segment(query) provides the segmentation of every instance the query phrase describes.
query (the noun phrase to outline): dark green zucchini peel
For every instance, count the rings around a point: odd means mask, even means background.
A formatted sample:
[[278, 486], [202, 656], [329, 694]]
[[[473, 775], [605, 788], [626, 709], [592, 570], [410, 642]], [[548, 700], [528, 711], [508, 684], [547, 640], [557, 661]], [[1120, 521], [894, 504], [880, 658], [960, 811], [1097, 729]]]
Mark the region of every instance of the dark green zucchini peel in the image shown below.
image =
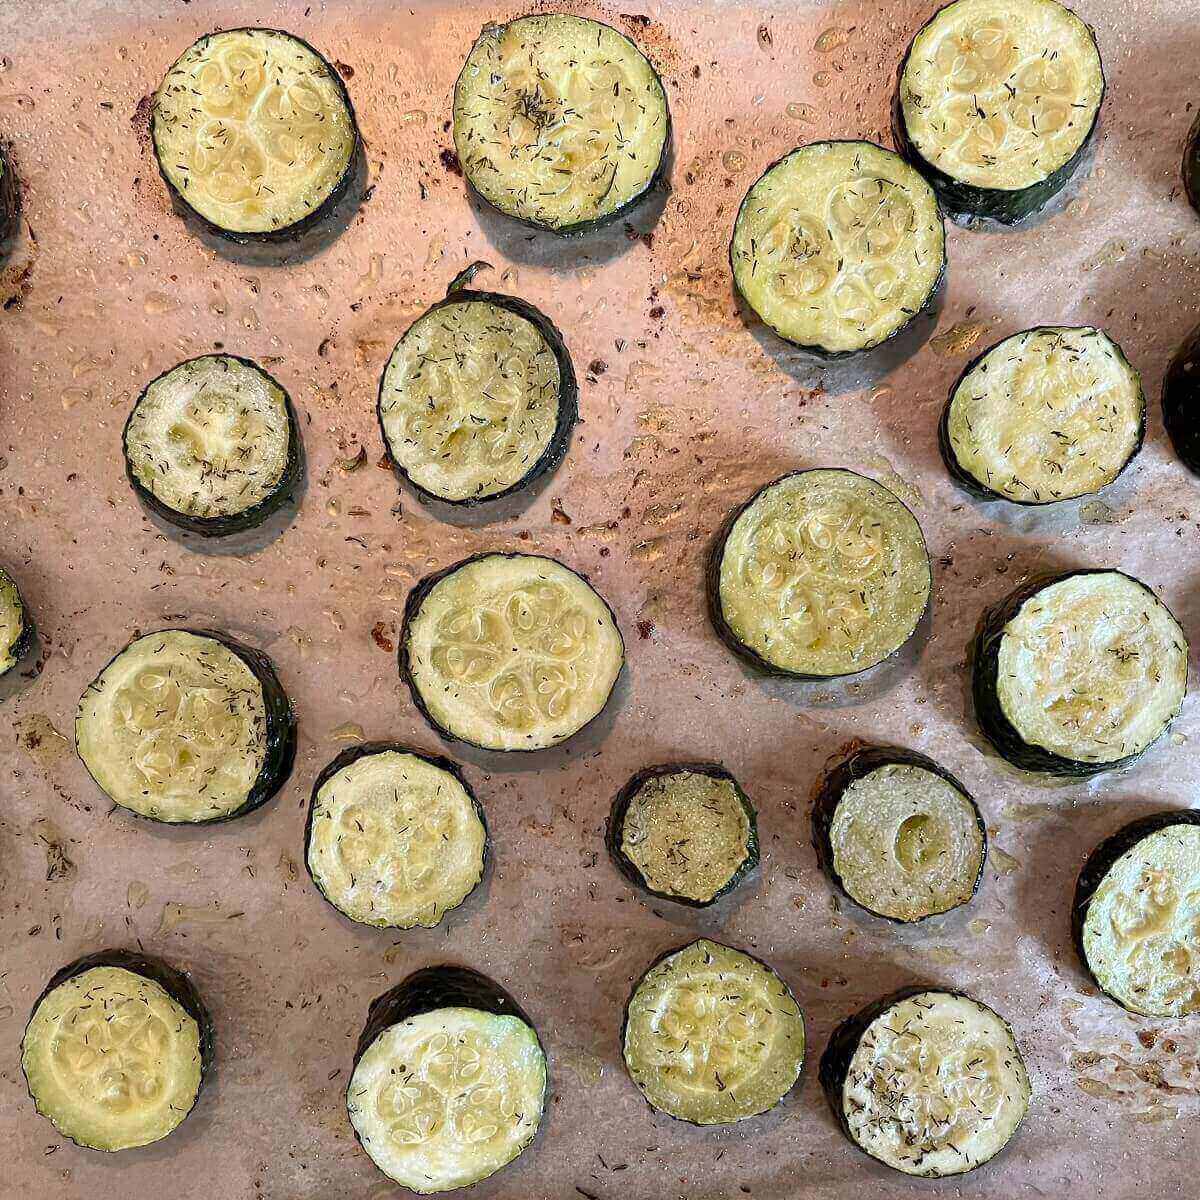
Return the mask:
[[1200, 214], [1200, 115], [1198, 115], [1189, 132], [1185, 149], [1183, 165], [1183, 178], [1188, 199], [1194, 209]]
[[32, 646], [34, 630], [32, 621], [16, 583], [4, 569], [0, 566], [0, 677], [13, 669]]
[[15, 231], [20, 208], [20, 190], [17, 176], [5, 145], [0, 142], [0, 250]]
[[1183, 464], [1193, 473], [1200, 474], [1200, 327], [1190, 334], [1173, 359], [1164, 378], [1162, 397], [1162, 408], [1165, 427], [1177, 455]]

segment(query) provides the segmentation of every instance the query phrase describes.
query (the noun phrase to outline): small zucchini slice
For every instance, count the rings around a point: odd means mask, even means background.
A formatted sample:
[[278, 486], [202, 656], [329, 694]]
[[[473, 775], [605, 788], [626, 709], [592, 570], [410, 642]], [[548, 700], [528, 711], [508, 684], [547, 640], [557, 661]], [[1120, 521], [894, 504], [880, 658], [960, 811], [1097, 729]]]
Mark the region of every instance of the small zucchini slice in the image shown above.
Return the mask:
[[561, 13], [545, 13], [485, 26], [471, 49], [454, 88], [452, 136], [467, 181], [480, 197], [503, 213], [535, 227], [566, 235], [586, 232], [628, 210], [650, 190], [664, 165], [671, 132], [667, 96], [656, 72], [640, 49], [620, 32], [597, 21]]
[[5, 243], [15, 230], [20, 206], [20, 195], [18, 179], [5, 146], [0, 142], [0, 244]]
[[944, 225], [937, 201], [927, 181], [894, 152], [865, 141], [836, 141], [805, 144], [771, 165], [749, 190], [739, 209], [729, 250], [735, 286], [752, 310], [783, 339], [823, 359], [833, 360], [874, 348], [903, 331], [920, 312], [932, 304], [945, 272], [946, 259]]
[[311, 45], [288, 33], [265, 28], [240, 28], [209, 33], [190, 46], [167, 71], [152, 100], [151, 135], [158, 168], [170, 192], [212, 232], [237, 242], [293, 237], [328, 212], [343, 192], [353, 174], [358, 132], [352, 105], [340, 75]]
[[290, 497], [302, 471], [302, 440], [289, 396], [273, 377], [249, 359], [214, 353], [182, 362], [147, 384], [127, 419], [123, 437], [127, 476], [136, 494], [155, 513], [180, 528], [206, 536], [219, 536], [252, 528], [276, 510]]
[[894, 108], [896, 144], [907, 159], [930, 179], [948, 213], [962, 218], [984, 218], [1009, 225], [1040, 211], [1076, 173], [1096, 135], [1106, 82], [1093, 31], [1058, 0], [955, 0], [939, 10], [914, 37], [901, 66]]
[[986, 828], [981, 812], [962, 784], [951, 774], [923, 755], [897, 747], [865, 747], [852, 753], [826, 776], [813, 810], [814, 841], [820, 861], [832, 880], [850, 899], [873, 914], [898, 922], [915, 922], [962, 905], [972, 899], [983, 877], [987, 846]]
[[992, 346], [968, 365], [952, 390], [939, 427], [939, 442], [944, 462], [954, 480], [980, 499], [1002, 499], [1024, 505], [1042, 505], [1094, 493], [1115, 481], [1139, 450], [1145, 434], [1146, 404], [1139, 375], [1115, 342], [1093, 327], [1040, 327], [1022, 331]]
[[1075, 942], [1084, 966], [1102, 990], [1124, 1008], [1149, 1017], [1183, 1017], [1200, 1011], [1200, 982], [1193, 967], [1196, 951], [1196, 899], [1200, 892], [1200, 812], [1177, 810], [1156, 814], [1131, 823], [1100, 844], [1087, 861], [1079, 877], [1072, 913]]
[[390, 458], [403, 478], [423, 496], [465, 506], [498, 498], [524, 488], [560, 461], [568, 448], [577, 413], [578, 388], [571, 359], [558, 331], [546, 316], [522, 299], [469, 288], [474, 273], [488, 264], [475, 263], [452, 282], [446, 296], [410, 326], [395, 347], [381, 379], [377, 409], [382, 436]]
[[487, 1178], [520, 1155], [533, 1140], [542, 1118], [547, 1084], [546, 1056], [533, 1026], [512, 997], [491, 980], [472, 970], [453, 965], [421, 969], [373, 1002], [358, 1046], [347, 1094], [347, 1108], [355, 1136], [377, 1167], [389, 1178], [414, 1192], [426, 1194], [468, 1187]]
[[729, 771], [716, 764], [669, 764], [647, 768], [636, 773], [616, 797], [607, 823], [606, 844], [619, 870], [637, 886], [653, 896], [697, 907], [707, 906], [734, 889], [760, 862], [755, 808]]
[[1200, 474], [1200, 327], [1188, 337], [1173, 359], [1164, 378], [1162, 401], [1164, 424], [1178, 458], [1193, 473]]
[[95, 782], [113, 802], [140, 816], [167, 823], [209, 823], [244, 815], [270, 800], [290, 774], [295, 754], [295, 713], [268, 657], [222, 633], [173, 627], [136, 638], [120, 651], [82, 694], [75, 722], [76, 750]]
[[1026, 1114], [1033, 1093], [1022, 1055], [1008, 1024], [989, 1007], [960, 992], [911, 988], [877, 1001], [835, 1029], [820, 1064], [820, 1078], [833, 1113], [849, 1139], [872, 1158], [908, 1175], [937, 1178], [967, 1172], [993, 1159], [1012, 1137]]
[[878, 664], [899, 649], [914, 632], [929, 602], [932, 574], [927, 549], [917, 519], [890, 490], [863, 475], [839, 468], [793, 472], [765, 486], [731, 517], [710, 561], [709, 584], [710, 609], [718, 634], [735, 651], [769, 673], [804, 678], [829, 678], [857, 673]]
[[458, 766], [444, 758], [426, 755], [395, 743], [374, 742], [348, 748], [324, 769], [314, 786], [306, 827], [306, 866], [322, 897], [350, 919], [366, 925], [404, 929], [436, 926], [448, 911], [458, 906], [482, 879], [487, 851], [487, 831], [483, 811]]
[[21, 1067], [38, 1112], [49, 1119], [60, 1133], [82, 1147], [112, 1152], [146, 1145], [168, 1136], [193, 1111], [213, 1056], [213, 1026], [197, 990], [186, 975], [156, 958], [123, 950], [108, 950], [82, 957], [56, 973], [36, 1001], [22, 1041]]
[[627, 1005], [622, 1040], [627, 1073], [653, 1108], [690, 1123], [701, 1125], [729, 1124], [763, 1113], [779, 1103], [800, 1077], [805, 1051], [804, 1018], [787, 984], [766, 963], [735, 949], [703, 938], [661, 956], [638, 983]]
[[532, 751], [555, 745], [576, 734], [605, 708], [624, 662], [624, 644], [611, 609], [585, 578], [552, 559], [534, 555], [491, 553], [468, 558], [420, 582], [408, 598], [400, 644], [400, 669], [422, 714], [443, 736], [489, 750]]
[[0, 566], [0, 677], [13, 669], [29, 649], [33, 640], [33, 625], [16, 583], [4, 569]]
[[1173, 615], [1145, 584], [1119, 571], [1101, 569], [1069, 572], [1029, 582], [986, 616], [975, 646], [973, 689], [976, 713], [983, 731], [1002, 756], [1021, 769], [1065, 776], [1087, 776], [1132, 762], [1164, 733], [1181, 708], [1186, 689], [1188, 642]]

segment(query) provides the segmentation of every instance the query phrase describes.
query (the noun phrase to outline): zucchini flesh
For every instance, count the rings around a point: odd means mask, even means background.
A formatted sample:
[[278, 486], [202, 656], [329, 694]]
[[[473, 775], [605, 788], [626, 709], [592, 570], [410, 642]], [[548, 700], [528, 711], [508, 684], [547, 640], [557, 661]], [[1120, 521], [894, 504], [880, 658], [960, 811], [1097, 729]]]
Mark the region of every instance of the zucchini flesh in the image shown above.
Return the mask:
[[554, 560], [532, 555], [487, 554], [461, 562], [418, 586], [409, 598], [401, 644], [401, 668], [423, 713], [444, 734], [489, 750], [535, 750], [555, 745], [577, 732], [604, 709], [623, 664], [624, 646], [610, 609], [584, 578]]
[[933, 299], [946, 267], [944, 227], [936, 198], [928, 183], [895, 153], [864, 141], [815, 143], [799, 148], [768, 168], [746, 195], [737, 217], [729, 252], [736, 286], [751, 308], [783, 339], [828, 357], [869, 350], [897, 334]]
[[670, 127], [666, 94], [653, 68], [635, 44], [608, 25], [572, 15], [552, 13], [519, 18], [504, 25], [487, 25], [473, 46], [455, 85], [453, 105], [453, 138], [467, 180], [484, 199], [503, 212], [538, 227], [562, 233], [580, 231], [617, 215], [646, 193], [660, 170], [666, 151]]
[[747, 954], [703, 938], [664, 956], [638, 983], [627, 1006], [622, 1051], [628, 1072], [651, 1106], [676, 1118], [703, 1125], [732, 1123], [761, 1113], [775, 1106], [795, 1084], [802, 1068], [805, 1046], [804, 1019], [789, 988], [770, 967]]
[[945, 414], [942, 442], [951, 473], [974, 491], [1024, 504], [1043, 504], [1093, 493], [1114, 481], [1139, 449], [1145, 426], [1145, 402], [1139, 375], [1112, 340], [1096, 328], [1043, 327], [1020, 332], [990, 348], [967, 368], [953, 390]]
[[28, 647], [31, 636], [31, 628], [22, 598], [15, 583], [4, 569], [0, 567], [0, 677], [15, 667]]
[[270, 29], [246, 28], [211, 33], [190, 46], [167, 72], [153, 99], [151, 133], [159, 169], [175, 195], [216, 230], [233, 235], [259, 236], [290, 231], [321, 212], [336, 197], [351, 174], [358, 134], [348, 96], [338, 74], [310, 45], [286, 33]]
[[1162, 408], [1165, 427], [1177, 455], [1182, 463], [1193, 473], [1200, 474], [1200, 328], [1190, 334], [1173, 359], [1165, 375], [1162, 394]]

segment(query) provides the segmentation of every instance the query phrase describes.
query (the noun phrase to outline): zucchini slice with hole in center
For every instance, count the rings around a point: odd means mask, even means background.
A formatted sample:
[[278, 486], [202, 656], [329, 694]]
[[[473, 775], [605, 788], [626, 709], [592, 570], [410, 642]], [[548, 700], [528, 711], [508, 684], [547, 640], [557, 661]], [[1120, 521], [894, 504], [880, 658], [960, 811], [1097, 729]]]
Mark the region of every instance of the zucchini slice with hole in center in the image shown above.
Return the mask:
[[487, 831], [482, 809], [458, 767], [449, 760], [420, 753], [394, 743], [376, 742], [348, 748], [323, 770], [314, 786], [306, 828], [306, 866], [322, 896], [350, 919], [366, 925], [395, 928], [433, 927], [472, 892], [483, 876], [487, 847]]
[[1101, 59], [1092, 30], [1058, 0], [955, 0], [938, 11], [915, 36], [901, 65], [895, 103], [895, 140], [904, 155], [929, 178], [947, 211], [954, 216], [983, 217], [1008, 225], [1038, 212], [1073, 177], [1096, 134], [1105, 85]]
[[126, 951], [108, 950], [83, 957], [56, 973], [37, 1000], [23, 1038], [21, 1067], [38, 1112], [51, 1120], [58, 1132], [81, 1146], [106, 1152], [147, 1145], [169, 1135], [193, 1110], [213, 1056], [213, 1026], [199, 995], [187, 976], [157, 959]]
[[532, 1024], [509, 994], [484, 975], [462, 967], [442, 966], [420, 970], [374, 1001], [359, 1043], [347, 1094], [347, 1109], [356, 1138], [379, 1169], [389, 1178], [414, 1192], [426, 1194], [468, 1187], [487, 1178], [521, 1154], [535, 1137], [543, 1114], [547, 1081], [546, 1057]]
[[849, 1139], [871, 1157], [905, 1174], [935, 1178], [967, 1172], [993, 1159], [1012, 1137], [1026, 1114], [1033, 1093], [1024, 1062], [1009, 1025], [987, 1006], [959, 992], [910, 988], [872, 1004], [834, 1030], [821, 1061], [820, 1078], [832, 1110]]
[[1185, 636], [1169, 610], [1143, 583], [1119, 571], [1102, 569], [1070, 572], [1028, 583], [987, 615], [976, 644], [973, 686], [975, 709], [982, 730], [1002, 756], [1018, 768], [1067, 776], [1086, 776], [1131, 762], [1164, 733], [1181, 708], [1186, 689], [1188, 651]]
[[172, 628], [136, 638], [119, 653], [82, 694], [75, 722], [76, 750], [94, 780], [113, 802], [141, 816], [166, 823], [205, 823], [238, 817], [264, 804], [280, 788], [290, 772], [295, 755], [295, 716], [267, 655], [216, 632]]
[[701, 939], [663, 955], [638, 982], [627, 1006], [623, 1034], [623, 1057], [629, 1075], [652, 1108], [697, 1125], [729, 1124], [763, 1113], [778, 1104], [798, 1080], [804, 1061], [805, 1035], [803, 1016], [787, 984], [766, 964], [749, 955], [708, 939]]
[[1162, 394], [1162, 408], [1165, 427], [1177, 455], [1182, 463], [1193, 473], [1200, 474], [1200, 328], [1191, 333], [1173, 359], [1165, 375]]
[[1146, 406], [1139, 375], [1113, 340], [1093, 327], [1039, 327], [1017, 333], [985, 351], [967, 366], [952, 390], [939, 427], [941, 453], [953, 479], [983, 499], [1003, 499], [1025, 505], [1046, 504], [1094, 493], [1116, 480], [1140, 448], [1145, 432]]
[[33, 638], [33, 626], [17, 585], [8, 573], [0, 566], [0, 677], [14, 668], [31, 646]]
[[817, 468], [788, 474], [763, 488], [732, 516], [710, 562], [709, 603], [718, 633], [733, 650], [769, 672], [803, 678], [827, 678], [861, 672], [888, 658], [911, 637], [928, 605], [932, 574], [925, 542], [915, 517], [891, 491], [869, 478], [843, 468]]
[[407, 601], [400, 650], [400, 669], [421, 712], [441, 734], [488, 750], [529, 751], [556, 745], [578, 732], [605, 708], [624, 662], [624, 644], [610, 608], [584, 578], [552, 559], [528, 554], [489, 553], [467, 559], [419, 583]]
[[824, 359], [835, 359], [873, 348], [895, 336], [935, 300], [946, 266], [944, 225], [935, 195], [922, 176], [892, 151], [864, 141], [830, 141], [802, 146], [770, 166], [749, 190], [738, 212], [730, 246], [731, 265], [737, 290], [758, 316], [783, 339]]
[[359, 134], [350, 100], [339, 74], [311, 45], [288, 33], [264, 28], [241, 28], [208, 34], [189, 47], [169, 69], [153, 97], [151, 131], [155, 157], [168, 190], [214, 232], [237, 242], [294, 235], [326, 213], [341, 195], [353, 173]]
[[0, 142], [0, 244], [4, 243], [14, 232], [20, 205], [18, 180], [5, 146]]
[[301, 476], [302, 444], [291, 400], [275, 379], [250, 360], [220, 353], [184, 361], [151, 381], [142, 392], [127, 420], [123, 437], [127, 475], [136, 494], [158, 515], [183, 529], [209, 537], [246, 530], [260, 523], [286, 501]]

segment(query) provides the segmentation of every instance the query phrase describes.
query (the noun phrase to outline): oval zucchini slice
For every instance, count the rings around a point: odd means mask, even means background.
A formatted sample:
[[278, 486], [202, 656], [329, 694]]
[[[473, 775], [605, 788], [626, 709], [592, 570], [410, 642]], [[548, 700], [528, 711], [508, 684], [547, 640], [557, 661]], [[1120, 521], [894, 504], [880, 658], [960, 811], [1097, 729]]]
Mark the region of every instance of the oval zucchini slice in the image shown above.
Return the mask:
[[527, 751], [550, 747], [574, 735], [604, 709], [624, 662], [623, 640], [608, 605], [584, 578], [554, 560], [534, 555], [496, 553], [469, 558], [421, 582], [409, 596], [401, 639], [400, 668], [420, 711], [441, 734], [488, 750]]
[[350, 100], [339, 74], [311, 45], [288, 33], [264, 28], [241, 28], [210, 33], [189, 47], [169, 69], [153, 97], [151, 131], [157, 164], [169, 191], [214, 232], [237, 242], [293, 235], [328, 212], [352, 177], [359, 134]]
[[127, 421], [123, 436], [127, 475], [136, 494], [159, 516], [186, 530], [209, 537], [246, 530], [260, 523], [287, 500], [299, 479], [302, 465], [302, 443], [291, 399], [275, 379], [250, 360], [219, 353], [184, 361], [153, 380], [142, 392]]
[[797, 471], [765, 486], [731, 518], [710, 562], [709, 601], [718, 633], [734, 651], [769, 672], [803, 678], [826, 678], [857, 673], [877, 664], [898, 650], [914, 632], [929, 602], [932, 575], [925, 543], [916, 518], [891, 491], [863, 475], [840, 468]]
[[306, 865], [311, 877], [324, 898], [350, 919], [366, 925], [395, 928], [432, 927], [466, 898], [483, 877], [487, 847], [487, 832], [483, 811], [459, 768], [447, 759], [429, 756], [397, 744], [380, 742], [351, 747], [328, 765], [315, 782], [306, 827]]
[[454, 88], [452, 137], [468, 183], [483, 199], [503, 213], [538, 228], [562, 234], [583, 233], [629, 209], [650, 190], [664, 164], [671, 124], [665, 91], [654, 69], [635, 43], [605, 24], [568, 14], [552, 13], [522, 17], [502, 25], [487, 24], [472, 47]]
[[213, 1026], [195, 987], [185, 975], [157, 959], [125, 951], [111, 950], [87, 956], [57, 972], [36, 1002], [22, 1042], [21, 1067], [38, 1112], [52, 1121], [60, 1133], [82, 1147], [114, 1152], [146, 1145], [168, 1136], [194, 1108], [213, 1054]]
[[512, 997], [489, 979], [467, 968], [443, 966], [420, 970], [374, 1002], [359, 1044], [347, 1093], [347, 1108], [356, 1137], [378, 1168], [392, 1180], [417, 1193], [426, 1194], [468, 1187], [487, 1178], [521, 1154], [534, 1138], [542, 1118], [547, 1081], [546, 1057], [533, 1026]]
[[1038, 212], [1072, 178], [1096, 134], [1106, 82], [1094, 34], [1082, 20], [1056, 0], [956, 0], [939, 10], [916, 35], [901, 66], [895, 104], [896, 141], [903, 154], [929, 178], [948, 212], [956, 216], [983, 217], [1008, 225]]
[[20, 207], [20, 192], [17, 175], [12, 166], [6, 147], [0, 142], [0, 243], [6, 242], [15, 231]]
[[748, 192], [739, 209], [730, 246], [731, 264], [736, 287], [752, 310], [783, 339], [827, 360], [866, 351], [897, 335], [934, 300], [946, 266], [944, 226], [935, 195], [921, 175], [891, 151], [866, 141], [837, 141], [804, 145], [770, 166]]
[[1131, 762], [1164, 733], [1181, 708], [1186, 689], [1188, 642], [1168, 608], [1140, 581], [1113, 569], [1068, 572], [1024, 586], [987, 616], [976, 645], [973, 688], [976, 711], [982, 730], [1002, 756], [1019, 768], [1059, 775], [1086, 776]]
[[0, 566], [0, 677], [13, 669], [29, 649], [33, 639], [33, 625], [16, 583], [4, 569]]
[[1089, 857], [1080, 875], [1072, 911], [1075, 941], [1085, 968], [1103, 991], [1131, 1012], [1157, 1017], [1183, 1017], [1200, 1011], [1200, 981], [1194, 972], [1196, 912], [1196, 898], [1200, 893], [1200, 812], [1172, 810], [1135, 821], [1104, 841]]
[[1193, 473], [1200, 474], [1200, 329], [1196, 329], [1185, 341], [1170, 364], [1164, 379], [1162, 398], [1164, 424], [1178, 458]]
[[606, 844], [618, 868], [637, 886], [654, 896], [698, 907], [707, 906], [734, 889], [759, 863], [756, 814], [753, 806], [732, 775], [718, 764], [670, 764], [643, 769], [635, 774], [617, 796], [607, 823]]
[[913, 989], [882, 999], [843, 1023], [833, 1034], [821, 1061], [820, 1078], [833, 1112], [849, 1139], [869, 1156], [905, 1174], [937, 1178], [967, 1172], [993, 1159], [1013, 1136], [1028, 1110], [1032, 1091], [1024, 1061], [1008, 1024], [987, 1006], [959, 992]]
[[138, 637], [126, 646], [87, 688], [80, 701], [75, 724], [76, 749], [92, 777], [113, 802], [143, 817], [167, 823], [207, 823], [241, 816], [267, 802], [283, 784], [291, 770], [295, 752], [295, 716], [268, 657], [220, 633], [173, 628]]

